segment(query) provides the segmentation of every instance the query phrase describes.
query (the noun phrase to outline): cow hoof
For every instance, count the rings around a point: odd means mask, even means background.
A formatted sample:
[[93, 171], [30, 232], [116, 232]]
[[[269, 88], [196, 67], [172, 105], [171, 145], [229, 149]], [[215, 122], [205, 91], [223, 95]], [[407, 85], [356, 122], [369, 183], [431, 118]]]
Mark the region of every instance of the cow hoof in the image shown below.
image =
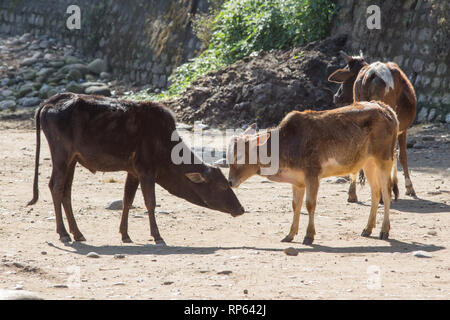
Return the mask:
[[66, 243], [71, 242], [71, 239], [69, 235], [64, 235], [66, 236], [61, 236], [60, 239], [61, 242]]
[[416, 197], [416, 195], [415, 190], [411, 187], [408, 188], [407, 186], [407, 190], [405, 194], [408, 196]]
[[314, 239], [310, 237], [305, 237], [303, 241], [303, 244], [306, 245], [310, 245], [312, 244]]
[[280, 241], [282, 242], [292, 242], [294, 237], [292, 237], [288, 235], [289, 236], [287, 236]]
[[367, 229], [364, 229], [361, 234], [361, 236], [365, 237], [369, 237], [371, 235], [371, 231], [370, 233]]
[[76, 236], [75, 235], [74, 240], [78, 242], [82, 242], [86, 241], [85, 237], [82, 235], [78, 235], [80, 236]]
[[124, 236], [126, 237], [122, 237], [122, 242], [125, 243], [133, 243], [133, 242], [129, 236]]
[[384, 240], [388, 240], [389, 234], [390, 233], [384, 232], [380, 232], [379, 239]]
[[155, 244], [160, 245], [166, 245], [165, 241], [161, 238], [159, 239], [155, 239]]
[[347, 202], [352, 203], [357, 203], [358, 201], [357, 197], [349, 197], [347, 200]]

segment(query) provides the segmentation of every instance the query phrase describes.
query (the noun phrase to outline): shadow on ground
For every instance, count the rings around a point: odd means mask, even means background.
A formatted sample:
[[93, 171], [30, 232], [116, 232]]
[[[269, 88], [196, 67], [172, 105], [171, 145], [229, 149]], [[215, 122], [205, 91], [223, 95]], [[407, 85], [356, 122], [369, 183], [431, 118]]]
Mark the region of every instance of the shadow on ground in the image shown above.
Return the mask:
[[[116, 254], [137, 255], [169, 255], [180, 254], [184, 255], [188, 254], [201, 255], [213, 254], [219, 251], [234, 250], [254, 250], [259, 251], [282, 252], [285, 248], [271, 248], [249, 247], [245, 246], [239, 247], [200, 247], [160, 245], [150, 244], [118, 245], [106, 245], [96, 246], [78, 242], [75, 242], [60, 246], [48, 243], [48, 245], [59, 250], [82, 255], [86, 255], [91, 252], [95, 252], [102, 256], [111, 256]], [[308, 246], [303, 246], [295, 248], [301, 253], [306, 252], [343, 253], [410, 253], [414, 251], [420, 250], [428, 252], [432, 252], [445, 249], [445, 247], [432, 245], [427, 245], [415, 242], [410, 243], [396, 240], [386, 240], [388, 241], [379, 240], [385, 246], [363, 246], [334, 247], [315, 244]], [[293, 244], [300, 244], [295, 242]]]

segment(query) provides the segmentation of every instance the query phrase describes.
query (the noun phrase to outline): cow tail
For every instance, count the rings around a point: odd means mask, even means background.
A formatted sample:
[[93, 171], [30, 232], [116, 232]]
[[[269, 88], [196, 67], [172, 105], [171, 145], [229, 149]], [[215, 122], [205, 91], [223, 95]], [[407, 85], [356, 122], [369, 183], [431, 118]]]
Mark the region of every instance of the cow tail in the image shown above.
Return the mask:
[[39, 197], [38, 184], [39, 167], [40, 145], [40, 114], [43, 106], [40, 106], [36, 111], [35, 115], [36, 135], [36, 144], [35, 165], [35, 170], [33, 188], [33, 197], [31, 201], [26, 206], [33, 205], [37, 202]]
[[365, 175], [363, 170], [360, 170], [359, 173], [359, 184], [362, 186], [364, 186], [366, 181]]

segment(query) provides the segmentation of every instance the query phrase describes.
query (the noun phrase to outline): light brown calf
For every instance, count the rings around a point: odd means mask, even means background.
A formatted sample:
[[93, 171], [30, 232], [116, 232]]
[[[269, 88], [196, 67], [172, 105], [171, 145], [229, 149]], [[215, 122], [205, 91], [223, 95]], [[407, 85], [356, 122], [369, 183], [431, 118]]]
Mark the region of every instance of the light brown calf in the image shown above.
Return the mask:
[[[269, 180], [292, 184], [294, 214], [290, 232], [282, 241], [290, 242], [298, 232], [300, 210], [306, 193], [306, 206], [309, 216], [309, 222], [303, 244], [312, 244], [315, 235], [314, 218], [319, 181], [324, 177], [354, 174], [363, 169], [371, 188], [371, 209], [367, 225], [362, 232], [362, 236], [369, 236], [375, 226], [377, 210], [381, 195], [384, 202], [384, 218], [379, 239], [388, 239], [390, 226], [389, 217], [391, 194], [393, 188], [396, 200], [399, 192], [394, 186], [396, 182], [396, 176], [392, 176], [398, 127], [398, 122], [395, 112], [388, 106], [380, 102], [371, 102], [360, 102], [349, 106], [328, 111], [294, 111], [288, 114], [277, 127], [258, 134], [251, 127], [242, 135], [232, 139], [228, 147], [229, 179], [231, 187], [237, 187], [247, 179], [256, 174], [261, 174], [261, 170], [268, 165], [261, 164], [259, 151], [264, 148], [272, 150], [272, 144], [278, 143], [279, 151], [279, 168], [275, 174], [266, 176]], [[243, 157], [238, 154], [243, 143], [245, 147], [245, 161], [237, 161]], [[250, 154], [258, 154], [255, 164], [249, 164]]]

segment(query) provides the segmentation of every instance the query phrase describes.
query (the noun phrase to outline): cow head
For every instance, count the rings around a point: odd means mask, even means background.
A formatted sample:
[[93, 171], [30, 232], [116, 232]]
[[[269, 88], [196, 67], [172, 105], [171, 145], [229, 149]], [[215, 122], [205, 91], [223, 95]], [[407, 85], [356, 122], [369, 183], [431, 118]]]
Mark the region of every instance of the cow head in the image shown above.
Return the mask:
[[364, 59], [362, 52], [360, 50], [360, 56], [354, 56], [350, 57], [344, 52], [340, 50], [340, 54], [346, 63], [346, 67], [339, 69], [334, 72], [329, 76], [328, 81], [333, 82], [340, 83], [341, 85], [336, 93], [333, 98], [334, 103], [337, 105], [345, 105], [349, 104], [353, 102], [353, 86], [357, 76], [359, 72], [367, 63]]
[[228, 179], [230, 186], [237, 188], [239, 185], [252, 176], [260, 173], [260, 166], [258, 162], [258, 148], [266, 144], [271, 134], [267, 132], [260, 134], [256, 134], [256, 125], [254, 124], [247, 129], [242, 135], [233, 137], [229, 143], [228, 147], [227, 158], [230, 170], [229, 171], [229, 179]]
[[191, 188], [204, 204], [203, 206], [211, 209], [229, 213], [233, 216], [237, 216], [243, 214], [245, 211], [233, 191], [230, 187], [227, 180], [220, 169], [216, 167], [204, 164], [199, 165], [195, 165], [193, 170], [189, 170], [185, 175]]

